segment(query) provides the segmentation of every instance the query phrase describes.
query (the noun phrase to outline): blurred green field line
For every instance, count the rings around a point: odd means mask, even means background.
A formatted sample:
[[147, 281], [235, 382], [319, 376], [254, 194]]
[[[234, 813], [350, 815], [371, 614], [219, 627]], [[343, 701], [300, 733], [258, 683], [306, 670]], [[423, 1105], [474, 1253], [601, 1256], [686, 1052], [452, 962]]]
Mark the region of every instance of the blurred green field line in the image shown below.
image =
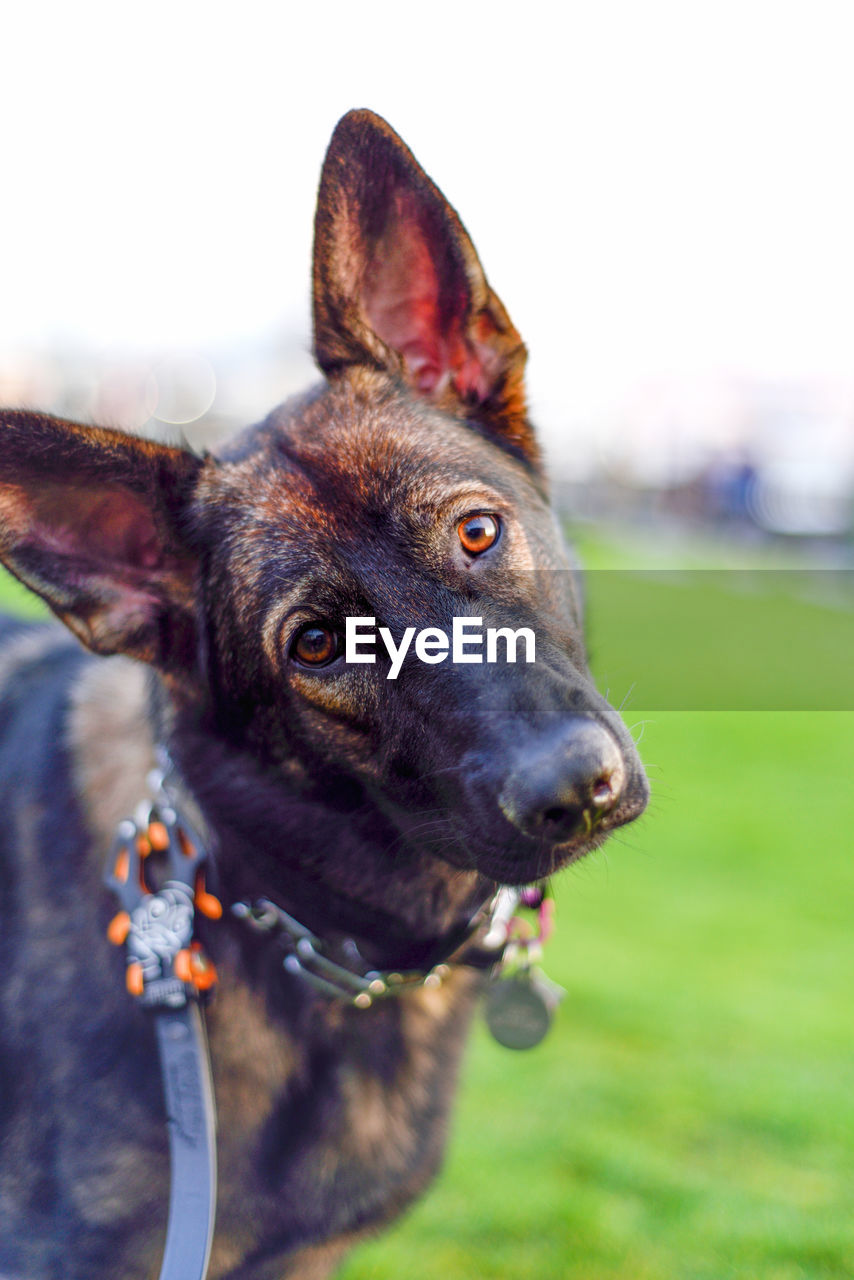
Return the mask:
[[586, 574], [588, 644], [597, 680], [617, 705], [630, 693], [630, 704], [663, 710], [854, 710], [854, 582], [850, 573], [710, 570], [639, 572], [598, 570]]

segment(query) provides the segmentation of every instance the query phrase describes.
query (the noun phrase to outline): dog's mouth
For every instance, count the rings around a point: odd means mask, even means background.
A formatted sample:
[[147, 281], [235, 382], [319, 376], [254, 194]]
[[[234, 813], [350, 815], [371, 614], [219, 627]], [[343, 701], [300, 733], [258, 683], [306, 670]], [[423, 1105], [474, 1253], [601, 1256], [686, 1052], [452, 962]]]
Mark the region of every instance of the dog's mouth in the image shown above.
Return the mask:
[[579, 815], [575, 831], [562, 838], [561, 824], [570, 825], [574, 819], [564, 811], [550, 815], [545, 829], [537, 834], [526, 833], [511, 821], [494, 802], [491, 820], [481, 811], [474, 815], [464, 815], [458, 811], [436, 812], [428, 824], [417, 817], [407, 819], [399, 814], [398, 826], [406, 843], [466, 871], [475, 871], [499, 884], [524, 885], [547, 878], [599, 848], [611, 833], [639, 817], [646, 807], [649, 792], [645, 775], [640, 771], [612, 811], [595, 819]]

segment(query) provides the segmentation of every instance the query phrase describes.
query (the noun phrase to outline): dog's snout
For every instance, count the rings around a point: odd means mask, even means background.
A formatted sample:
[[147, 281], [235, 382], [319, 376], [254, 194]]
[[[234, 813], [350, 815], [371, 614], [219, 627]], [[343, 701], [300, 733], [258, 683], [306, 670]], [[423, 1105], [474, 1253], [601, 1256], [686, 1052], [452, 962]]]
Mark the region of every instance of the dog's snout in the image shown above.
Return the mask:
[[625, 768], [617, 743], [604, 727], [589, 719], [576, 718], [547, 741], [525, 751], [517, 761], [500, 793], [499, 802], [505, 817], [526, 835], [544, 838], [553, 843], [560, 843], [580, 834], [590, 834], [604, 817], [616, 807], [622, 794], [625, 781]]

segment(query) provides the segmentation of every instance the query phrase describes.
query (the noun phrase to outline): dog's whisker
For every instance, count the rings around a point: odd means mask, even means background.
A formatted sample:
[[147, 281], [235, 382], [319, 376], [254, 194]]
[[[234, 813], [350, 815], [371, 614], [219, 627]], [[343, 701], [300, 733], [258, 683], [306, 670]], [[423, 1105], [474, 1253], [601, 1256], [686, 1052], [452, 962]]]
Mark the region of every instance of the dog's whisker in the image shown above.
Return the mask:
[[634, 690], [636, 686], [636, 682], [633, 682], [630, 686], [623, 698], [617, 709], [621, 713], [623, 712], [633, 694]]

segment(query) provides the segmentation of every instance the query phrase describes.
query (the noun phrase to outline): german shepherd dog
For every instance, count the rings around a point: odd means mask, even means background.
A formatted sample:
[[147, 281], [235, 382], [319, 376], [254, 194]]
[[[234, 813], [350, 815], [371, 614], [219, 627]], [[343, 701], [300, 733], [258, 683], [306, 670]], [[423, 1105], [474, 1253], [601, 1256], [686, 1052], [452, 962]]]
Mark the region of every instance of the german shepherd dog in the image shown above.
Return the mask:
[[[132, 1278], [156, 1275], [164, 1234], [170, 1169], [152, 1019], [124, 990], [124, 957], [104, 936], [115, 906], [101, 879], [117, 824], [139, 806], [158, 746], [168, 749], [179, 787], [210, 833], [224, 915], [204, 936], [220, 978], [207, 1018], [218, 1111], [219, 1211], [209, 1276], [260, 1280], [327, 1276], [353, 1242], [390, 1220], [423, 1191], [439, 1166], [458, 1066], [484, 975], [453, 962], [441, 987], [419, 984], [365, 1009], [326, 996], [282, 968], [281, 954], [229, 908], [263, 896], [285, 909], [333, 947], [350, 938], [377, 968], [423, 971], [452, 952], [474, 914], [501, 886], [535, 882], [585, 854], [644, 809], [648, 786], [628, 730], [593, 685], [585, 660], [577, 584], [551, 510], [524, 393], [525, 346], [486, 277], [459, 217], [387, 123], [364, 110], [339, 122], [324, 162], [317, 206], [313, 276], [314, 354], [325, 379], [212, 456], [25, 411], [0, 412], [0, 553], [12, 573], [41, 596], [82, 645], [51, 624], [8, 623], [0, 652], [0, 911], [0, 1275], [6, 1280]], [[396, 679], [378, 642], [373, 663], [348, 661], [341, 638], [349, 618], [372, 618], [399, 643], [408, 626], [450, 632], [457, 617], [536, 634], [535, 662], [427, 661], [408, 650]]]

